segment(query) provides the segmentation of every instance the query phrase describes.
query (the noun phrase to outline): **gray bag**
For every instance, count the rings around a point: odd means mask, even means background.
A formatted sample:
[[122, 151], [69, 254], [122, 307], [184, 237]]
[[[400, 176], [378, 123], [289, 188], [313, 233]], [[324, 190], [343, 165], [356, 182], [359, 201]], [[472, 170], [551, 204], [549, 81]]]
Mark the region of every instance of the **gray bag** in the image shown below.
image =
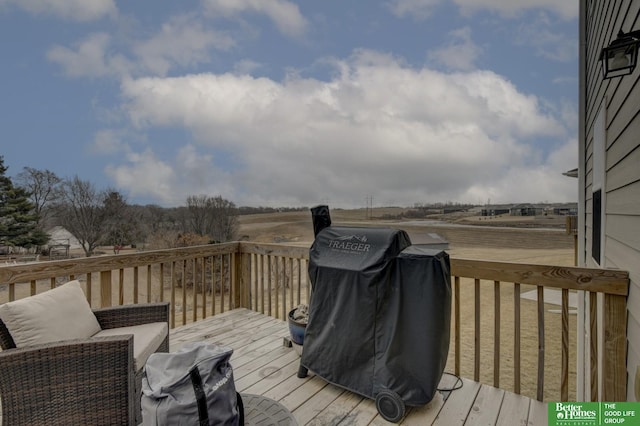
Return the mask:
[[233, 349], [203, 342], [187, 343], [176, 353], [155, 353], [150, 356], [144, 368], [141, 403], [143, 422], [143, 426], [170, 425], [240, 425], [244, 424], [242, 401], [235, 389], [232, 367], [229, 362]]

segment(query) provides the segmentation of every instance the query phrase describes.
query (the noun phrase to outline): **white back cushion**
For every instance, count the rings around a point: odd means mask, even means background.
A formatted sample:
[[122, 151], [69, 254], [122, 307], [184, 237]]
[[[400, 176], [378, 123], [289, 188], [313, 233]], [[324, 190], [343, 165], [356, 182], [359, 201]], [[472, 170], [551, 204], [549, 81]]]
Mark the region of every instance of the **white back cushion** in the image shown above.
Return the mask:
[[37, 295], [0, 305], [0, 317], [9, 331], [17, 347], [74, 339], [82, 339], [90, 337], [102, 329], [94, 315], [81, 287], [79, 281], [74, 280], [56, 288]]

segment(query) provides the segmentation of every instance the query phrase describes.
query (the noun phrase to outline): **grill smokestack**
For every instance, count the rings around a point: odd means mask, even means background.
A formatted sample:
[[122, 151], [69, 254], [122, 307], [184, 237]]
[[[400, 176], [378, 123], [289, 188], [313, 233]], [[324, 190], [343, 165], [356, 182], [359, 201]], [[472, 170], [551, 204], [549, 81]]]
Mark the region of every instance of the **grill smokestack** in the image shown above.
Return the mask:
[[314, 237], [316, 237], [319, 232], [331, 225], [331, 221], [329, 209], [328, 205], [320, 205], [311, 208], [313, 226], [314, 230]]

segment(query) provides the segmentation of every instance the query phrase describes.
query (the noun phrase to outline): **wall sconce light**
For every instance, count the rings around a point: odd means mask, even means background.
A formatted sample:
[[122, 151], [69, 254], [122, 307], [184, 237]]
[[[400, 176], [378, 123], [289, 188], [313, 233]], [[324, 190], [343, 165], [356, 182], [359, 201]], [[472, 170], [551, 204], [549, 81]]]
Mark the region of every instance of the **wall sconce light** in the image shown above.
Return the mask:
[[638, 50], [640, 43], [640, 30], [632, 31], [626, 34], [620, 29], [616, 40], [612, 41], [608, 46], [602, 49], [599, 59], [602, 63], [603, 77], [605, 79], [631, 74], [637, 64]]

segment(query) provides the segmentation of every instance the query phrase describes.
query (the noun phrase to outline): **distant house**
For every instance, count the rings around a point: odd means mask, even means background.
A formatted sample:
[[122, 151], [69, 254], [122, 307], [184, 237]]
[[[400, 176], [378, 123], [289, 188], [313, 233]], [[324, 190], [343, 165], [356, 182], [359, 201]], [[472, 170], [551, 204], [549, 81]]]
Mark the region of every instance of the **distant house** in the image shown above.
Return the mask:
[[553, 214], [558, 215], [577, 215], [578, 213], [578, 204], [576, 203], [567, 203], [565, 204], [559, 205], [555, 205], [552, 210], [553, 210]]
[[508, 214], [510, 213], [511, 205], [487, 205], [482, 209], [481, 214], [483, 216], [497, 216], [503, 214]]
[[536, 216], [544, 214], [544, 207], [530, 204], [519, 204], [510, 208], [510, 212], [509, 212], [511, 216]]
[[[638, 398], [634, 393], [634, 388], [638, 387], [636, 370], [640, 364], [640, 169], [640, 75], [640, 67], [636, 67], [631, 74], [607, 79], [603, 79], [601, 51], [615, 40], [619, 31], [627, 32], [640, 30], [640, 2], [616, 0], [580, 0], [579, 122], [579, 152], [578, 175], [579, 186], [578, 221], [578, 261], [580, 266], [621, 269], [629, 272], [630, 284], [627, 302], [627, 342], [626, 346], [627, 400], [632, 401]], [[578, 317], [578, 398], [589, 399], [590, 377], [589, 340], [583, 337], [589, 333], [589, 295], [580, 295], [578, 306], [582, 313]], [[601, 385], [607, 378], [600, 377], [596, 384]]]
[[490, 205], [484, 206], [481, 210], [481, 216], [491, 216], [504, 215], [508, 214], [512, 216], [537, 216], [545, 214], [566, 215], [577, 215], [578, 212], [577, 203], [563, 203], [559, 204], [517, 204], [495, 205]]
[[50, 237], [47, 247], [67, 245], [69, 249], [79, 249], [83, 247], [80, 243], [68, 230], [61, 226], [56, 226], [47, 231]]

